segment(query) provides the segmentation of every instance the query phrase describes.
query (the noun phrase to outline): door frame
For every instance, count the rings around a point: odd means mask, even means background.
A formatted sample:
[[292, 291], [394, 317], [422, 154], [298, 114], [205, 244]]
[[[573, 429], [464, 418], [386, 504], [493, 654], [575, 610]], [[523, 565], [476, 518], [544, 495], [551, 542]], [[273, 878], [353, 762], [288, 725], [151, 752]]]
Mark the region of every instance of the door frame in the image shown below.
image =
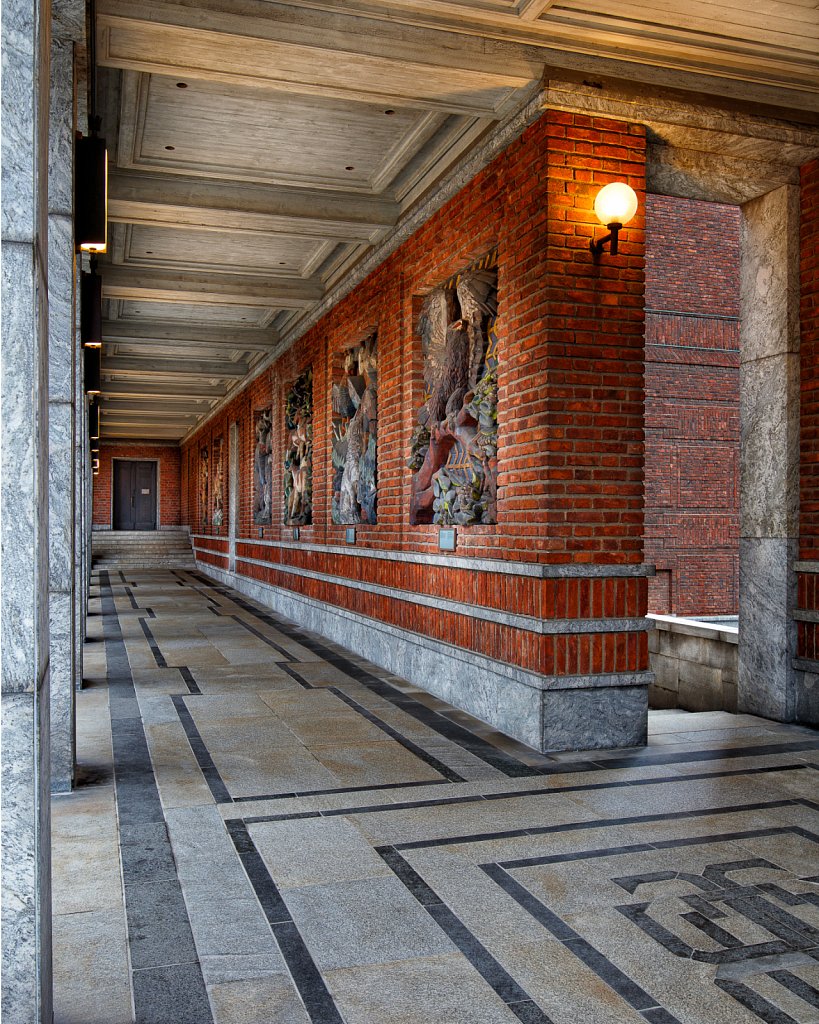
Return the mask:
[[115, 475], [114, 462], [137, 462], [154, 463], [156, 468], [156, 526], [155, 531], [143, 531], [147, 532], [155, 532], [161, 530], [161, 464], [159, 458], [143, 458], [112, 456], [110, 476], [111, 481], [110, 492], [109, 522], [111, 531], [115, 531], [114, 523], [115, 481]]

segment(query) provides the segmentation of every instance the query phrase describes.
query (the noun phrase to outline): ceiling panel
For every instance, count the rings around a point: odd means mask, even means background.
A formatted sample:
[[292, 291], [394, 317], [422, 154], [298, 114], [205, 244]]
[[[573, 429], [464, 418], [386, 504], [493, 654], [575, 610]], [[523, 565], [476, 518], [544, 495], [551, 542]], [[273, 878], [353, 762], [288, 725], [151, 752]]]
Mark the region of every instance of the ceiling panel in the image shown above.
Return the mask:
[[327, 242], [313, 238], [299, 238], [295, 236], [149, 227], [134, 225], [127, 230], [123, 263], [133, 266], [156, 267], [178, 265], [187, 269], [194, 269], [259, 274], [270, 273], [280, 276], [308, 277], [328, 253]]
[[387, 167], [405, 152], [414, 152], [431, 115], [425, 111], [310, 96], [291, 95], [192, 79], [185, 80], [186, 88], [180, 88], [176, 78], [153, 74], [139, 76], [136, 107], [128, 105], [123, 114], [135, 118], [132, 147], [126, 164], [120, 152], [120, 165], [167, 171], [176, 170], [233, 179], [370, 192]]

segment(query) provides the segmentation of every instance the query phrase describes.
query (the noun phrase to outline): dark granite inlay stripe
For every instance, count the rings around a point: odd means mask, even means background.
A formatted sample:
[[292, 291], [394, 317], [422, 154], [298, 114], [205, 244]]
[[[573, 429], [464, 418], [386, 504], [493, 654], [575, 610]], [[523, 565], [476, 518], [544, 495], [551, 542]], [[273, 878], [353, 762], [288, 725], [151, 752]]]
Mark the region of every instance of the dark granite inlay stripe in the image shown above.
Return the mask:
[[426, 780], [354, 786], [294, 791], [290, 792], [237, 797], [232, 798], [234, 803], [261, 801], [271, 801], [311, 796], [333, 795], [359, 792], [380, 791], [409, 788], [418, 788], [427, 786], [444, 785], [448, 783], [448, 779], [432, 779]]
[[343, 1020], [306, 945], [245, 825], [239, 820], [227, 822], [228, 831], [254, 890], [270, 925], [281, 952], [313, 1024], [343, 1024]]
[[774, 1005], [743, 983], [736, 981], [716, 978], [714, 983], [719, 988], [735, 999], [742, 1005], [753, 1013], [766, 1024], [800, 1024], [795, 1019]]
[[812, 986], [789, 971], [780, 970], [771, 972], [769, 976], [807, 1003], [807, 1004], [815, 1009], [819, 1009], [819, 990]]
[[389, 867], [501, 999], [524, 1024], [554, 1024], [551, 1020], [537, 1005], [448, 906], [434, 892], [431, 888], [393, 847], [382, 847], [375, 849]]
[[[136, 1024], [165, 1024], [170, 1019], [212, 1024], [212, 1014], [170, 845], [141, 717], [111, 717], [117, 815], [121, 839], [125, 907], [131, 963]], [[136, 702], [136, 695], [114, 601], [109, 572], [99, 573], [109, 699]]]
[[294, 662], [297, 660], [291, 653], [241, 618], [239, 615], [233, 615], [231, 618], [256, 637], [275, 650], [288, 662]]
[[201, 695], [201, 690], [198, 685], [189, 668], [184, 666], [179, 667], [179, 671], [186, 684], [188, 691], [192, 694]]
[[403, 735], [372, 712], [344, 693], [336, 686], [326, 688], [350, 707], [440, 774], [447, 780], [451, 782], [465, 782], [465, 778], [425, 750], [417, 744]]
[[[465, 804], [519, 799], [523, 797], [540, 796], [547, 797], [572, 792], [616, 788], [626, 788], [642, 784], [680, 784], [695, 779], [707, 779], [748, 775], [769, 771], [790, 770], [797, 766], [775, 766], [770, 769], [751, 769], [709, 773], [693, 776], [658, 777], [640, 782], [633, 780], [580, 785], [555, 789], [536, 789], [490, 794], [476, 794], [468, 796], [440, 798], [369, 805], [359, 805], [305, 812], [295, 812], [253, 817], [245, 820], [256, 822], [290, 820], [297, 818], [346, 815], [395, 811], [451, 804]], [[364, 791], [386, 788], [404, 788], [406, 784], [399, 783], [386, 787], [357, 787]], [[541, 834], [536, 829], [518, 829], [513, 834]], [[234, 802], [261, 800], [266, 797], [238, 797]], [[682, 812], [674, 817], [685, 814], [720, 813], [719, 811]], [[606, 824], [616, 819], [600, 819], [596, 824]], [[282, 794], [280, 798], [312, 794]], [[323, 792], [346, 792], [346, 790], [328, 790]], [[495, 833], [508, 837], [511, 833]], [[415, 783], [420, 786], [432, 783]], [[445, 842], [456, 841], [452, 837]], [[788, 803], [806, 801], [784, 801]], [[457, 841], [465, 841], [461, 837]]]
[[171, 698], [187, 737], [192, 750], [202, 773], [214, 798], [217, 803], [232, 803], [232, 798], [213, 761], [189, 711], [185, 705], [183, 695], [172, 695]]
[[158, 667], [168, 667], [167, 662], [162, 653], [149, 627], [145, 618], [139, 616], [138, 620], [154, 657], [156, 663]]
[[[525, 910], [579, 959], [622, 998], [644, 1015], [656, 1009], [661, 1009], [659, 1002], [632, 979], [617, 967], [603, 954], [578, 934], [556, 914], [550, 910], [527, 889], [510, 876], [499, 864], [481, 865], [486, 874], [514, 899]], [[664, 1017], [645, 1017], [650, 1020], [663, 1020], [680, 1024], [671, 1014]]]
[[139, 606], [135, 598], [131, 589], [127, 586], [125, 586], [125, 592], [129, 599], [132, 608], [138, 608]]

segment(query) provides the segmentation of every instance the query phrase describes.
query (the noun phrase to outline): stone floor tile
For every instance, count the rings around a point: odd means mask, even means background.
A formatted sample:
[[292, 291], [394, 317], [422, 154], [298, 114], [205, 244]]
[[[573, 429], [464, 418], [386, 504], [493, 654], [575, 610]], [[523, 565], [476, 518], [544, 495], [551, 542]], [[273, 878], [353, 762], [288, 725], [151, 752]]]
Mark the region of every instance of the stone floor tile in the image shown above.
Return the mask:
[[139, 1024], [183, 1024], [212, 1024], [213, 1017], [200, 969], [198, 964], [183, 963], [134, 971], [133, 977], [136, 1017]]
[[299, 996], [289, 979], [280, 975], [232, 981], [209, 985], [208, 990], [211, 1002], [215, 1024], [310, 1024], [310, 1019]]
[[54, 1024], [132, 1024], [131, 992], [124, 910], [121, 903], [118, 908], [66, 914], [56, 914], [53, 919], [54, 974]]
[[327, 973], [328, 983], [347, 1024], [492, 1024], [512, 1024], [519, 1020], [474, 969], [459, 955], [445, 955], [393, 962], [371, 966], [332, 970]]
[[260, 823], [249, 826], [251, 835], [275, 882], [282, 889], [328, 884], [334, 882], [381, 876], [391, 876], [391, 871], [357, 829], [342, 818], [320, 818], [301, 820]]
[[317, 965], [322, 970], [430, 956], [453, 951], [455, 947], [398, 880], [392, 877], [357, 880], [288, 890], [285, 897], [287, 906]]

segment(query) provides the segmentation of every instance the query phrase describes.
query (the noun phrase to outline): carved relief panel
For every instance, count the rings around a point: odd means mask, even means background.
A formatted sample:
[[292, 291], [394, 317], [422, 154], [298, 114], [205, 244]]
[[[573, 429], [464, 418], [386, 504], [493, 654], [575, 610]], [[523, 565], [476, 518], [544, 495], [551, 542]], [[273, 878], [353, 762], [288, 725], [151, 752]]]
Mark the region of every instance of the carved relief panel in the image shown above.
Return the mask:
[[344, 361], [342, 379], [332, 384], [332, 453], [333, 475], [332, 518], [334, 523], [351, 525], [361, 523], [373, 524], [377, 522], [377, 335], [375, 332], [360, 345], [347, 351]]
[[253, 461], [253, 522], [257, 525], [270, 525], [272, 521], [272, 408], [269, 406], [254, 412], [254, 433], [255, 439]]
[[496, 523], [497, 471], [497, 380], [498, 358], [495, 325], [497, 314], [497, 253], [491, 253], [426, 296], [417, 325], [424, 357], [425, 399], [417, 414], [417, 424], [411, 439], [409, 466], [413, 471], [410, 522], [466, 526]]
[[213, 441], [212, 450], [211, 518], [212, 526], [221, 527], [224, 515], [223, 506], [224, 499], [223, 438], [220, 437]]
[[288, 392], [285, 401], [284, 511], [283, 522], [287, 525], [308, 525], [312, 523], [312, 444], [313, 440], [312, 425], [312, 369], [308, 369], [298, 377]]
[[206, 527], [209, 522], [208, 494], [209, 478], [209, 452], [207, 447], [200, 448], [199, 475], [199, 504], [200, 526], [202, 528]]

